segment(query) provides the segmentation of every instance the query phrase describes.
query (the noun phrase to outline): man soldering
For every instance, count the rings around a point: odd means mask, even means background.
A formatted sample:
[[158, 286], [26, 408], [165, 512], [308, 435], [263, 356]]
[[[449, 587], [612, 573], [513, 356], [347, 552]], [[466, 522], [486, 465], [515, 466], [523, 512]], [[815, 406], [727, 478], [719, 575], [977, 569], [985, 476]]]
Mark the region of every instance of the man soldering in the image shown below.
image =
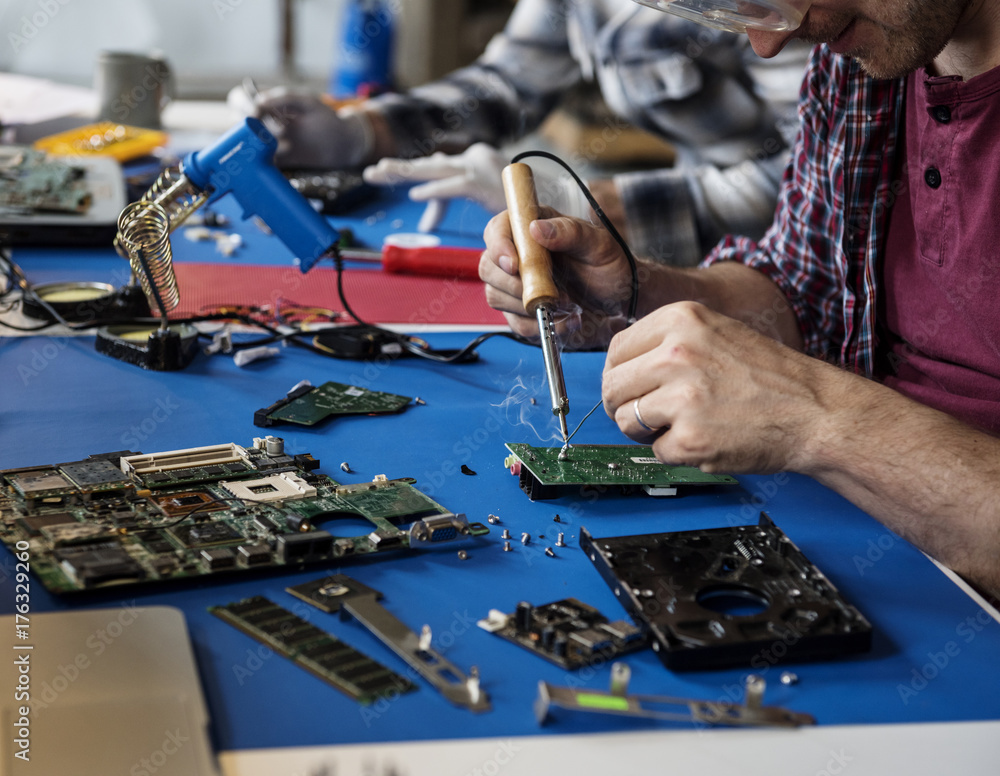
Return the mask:
[[[333, 111], [316, 96], [273, 96], [257, 103], [256, 113], [280, 119], [278, 163], [284, 166], [347, 168], [369, 164], [365, 179], [375, 183], [421, 183], [410, 191], [411, 199], [428, 200], [465, 196], [478, 200], [494, 213], [505, 208], [499, 173], [507, 161], [495, 148], [535, 130], [569, 89], [584, 80], [598, 83], [605, 101], [620, 117], [671, 142], [679, 155], [676, 168], [624, 174], [593, 184], [598, 201], [646, 255], [671, 264], [694, 266], [725, 233], [761, 236], [769, 224], [794, 130], [794, 111], [809, 46], [795, 45], [768, 62], [753, 55], [744, 37], [715, 30], [623, 0], [519, 0], [506, 27], [476, 62], [435, 82], [398, 94], [386, 94], [366, 101], [356, 108]], [[590, 216], [588, 203], [568, 176], [537, 176], [543, 202], [571, 215]]]
[[[603, 377], [604, 408], [628, 437], [651, 444], [659, 460], [698, 466], [707, 472], [801, 471], [835, 490], [994, 597], [1000, 592], [1000, 327], [996, 293], [999, 268], [994, 256], [1000, 225], [993, 212], [1000, 195], [1000, 155], [996, 154], [1000, 117], [1000, 0], [760, 0], [748, 3], [677, 1], [690, 14], [707, 13], [746, 32], [757, 54], [771, 58], [792, 40], [816, 42], [799, 103], [800, 126], [772, 225], [760, 241], [727, 236], [695, 270], [640, 261], [639, 321], [623, 329], [629, 286], [627, 261], [606, 232], [588, 222], [555, 215], [532, 222], [531, 234], [552, 253], [568, 299], [582, 309], [573, 324], [590, 344], [599, 344], [612, 334]], [[521, 303], [517, 261], [505, 213], [490, 221], [480, 270], [491, 306], [504, 311], [514, 331], [533, 335]]]

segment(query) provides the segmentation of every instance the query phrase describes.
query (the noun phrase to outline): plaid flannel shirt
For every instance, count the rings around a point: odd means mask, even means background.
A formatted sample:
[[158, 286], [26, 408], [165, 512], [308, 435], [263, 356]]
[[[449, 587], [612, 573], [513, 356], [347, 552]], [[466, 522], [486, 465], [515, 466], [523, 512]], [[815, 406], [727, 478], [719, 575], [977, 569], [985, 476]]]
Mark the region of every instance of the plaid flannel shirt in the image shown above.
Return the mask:
[[766, 274], [783, 291], [798, 320], [806, 352], [841, 364], [857, 373], [872, 377], [875, 367], [878, 261], [884, 246], [889, 207], [904, 181], [893, 181], [894, 165], [905, 108], [905, 80], [876, 80], [866, 76], [854, 60], [833, 54], [826, 46], [818, 46], [813, 53], [801, 91], [799, 132], [782, 185], [774, 222], [759, 243], [745, 238], [726, 237], [705, 260], [705, 267], [720, 261], [739, 261]]
[[762, 60], [751, 51], [746, 37], [716, 31], [626, 0], [519, 0], [503, 33], [494, 38], [478, 61], [437, 81], [400, 94], [386, 94], [368, 102], [385, 117], [402, 157], [424, 156], [438, 150], [456, 152], [479, 140], [499, 146], [534, 130], [568, 90], [584, 79], [597, 82], [609, 107], [631, 123], [669, 140], [678, 152], [676, 168], [615, 176], [628, 220], [630, 240], [637, 252], [678, 265], [694, 265], [727, 233], [761, 236], [769, 225], [795, 127], [795, 106], [809, 50], [804, 44], [794, 45], [773, 60]]

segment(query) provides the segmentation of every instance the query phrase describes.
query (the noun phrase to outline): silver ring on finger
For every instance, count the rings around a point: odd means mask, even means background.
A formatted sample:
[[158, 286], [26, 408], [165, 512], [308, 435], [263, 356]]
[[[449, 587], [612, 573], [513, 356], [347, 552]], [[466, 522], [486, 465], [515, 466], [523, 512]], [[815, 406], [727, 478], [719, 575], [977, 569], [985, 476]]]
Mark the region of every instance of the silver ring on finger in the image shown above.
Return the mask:
[[639, 399], [633, 400], [633, 409], [636, 420], [642, 428], [651, 433], [658, 430], [648, 425], [642, 418], [639, 408]]

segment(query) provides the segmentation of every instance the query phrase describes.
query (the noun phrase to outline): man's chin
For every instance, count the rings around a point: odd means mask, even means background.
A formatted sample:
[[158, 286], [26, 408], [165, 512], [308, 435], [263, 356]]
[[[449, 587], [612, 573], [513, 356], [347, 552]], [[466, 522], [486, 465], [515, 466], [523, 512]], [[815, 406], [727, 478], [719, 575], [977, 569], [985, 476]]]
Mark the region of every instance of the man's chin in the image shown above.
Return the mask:
[[845, 53], [845, 56], [855, 60], [866, 74], [870, 77], [877, 80], [890, 80], [905, 76], [929, 64], [917, 58], [904, 58], [887, 56], [887, 52], [880, 52], [876, 54], [862, 51]]

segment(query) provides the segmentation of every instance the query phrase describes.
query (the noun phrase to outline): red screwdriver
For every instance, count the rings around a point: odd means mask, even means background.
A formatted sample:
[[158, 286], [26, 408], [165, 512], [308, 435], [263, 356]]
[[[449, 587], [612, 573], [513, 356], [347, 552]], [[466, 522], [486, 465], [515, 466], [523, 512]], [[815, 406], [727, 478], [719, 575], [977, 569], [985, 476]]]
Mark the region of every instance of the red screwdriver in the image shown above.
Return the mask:
[[355, 248], [342, 248], [339, 253], [344, 260], [350, 260], [380, 263], [385, 272], [395, 273], [454, 278], [479, 279], [478, 268], [483, 248], [471, 248], [436, 246], [403, 247], [399, 245], [385, 244], [381, 251]]

